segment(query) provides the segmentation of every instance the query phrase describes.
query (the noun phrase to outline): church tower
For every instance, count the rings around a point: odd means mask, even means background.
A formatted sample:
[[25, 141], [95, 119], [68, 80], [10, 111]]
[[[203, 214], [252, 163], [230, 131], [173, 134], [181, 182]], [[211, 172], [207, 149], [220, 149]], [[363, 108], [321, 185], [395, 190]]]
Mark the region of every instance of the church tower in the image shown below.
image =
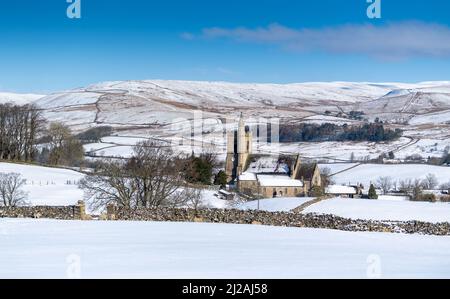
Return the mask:
[[229, 181], [232, 181], [239, 177], [245, 170], [246, 165], [247, 167], [247, 162], [252, 152], [252, 133], [248, 126], [247, 128], [245, 125], [242, 112], [240, 117], [237, 131], [227, 132], [227, 150], [226, 169], [226, 173]]

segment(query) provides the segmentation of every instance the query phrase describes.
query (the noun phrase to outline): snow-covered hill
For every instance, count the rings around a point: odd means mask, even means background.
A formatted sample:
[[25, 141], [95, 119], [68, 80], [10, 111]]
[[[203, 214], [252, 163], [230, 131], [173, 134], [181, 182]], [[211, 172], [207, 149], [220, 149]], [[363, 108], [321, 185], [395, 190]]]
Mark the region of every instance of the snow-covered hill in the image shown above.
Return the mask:
[[[83, 88], [51, 94], [36, 101], [39, 106], [47, 110], [47, 116], [52, 119], [64, 120], [74, 126], [80, 128], [97, 124], [126, 125], [161, 125], [168, 124], [181, 117], [191, 119], [193, 110], [202, 110], [206, 116], [217, 117], [228, 115], [235, 115], [241, 110], [248, 116], [257, 116], [280, 117], [284, 119], [301, 119], [312, 116], [323, 115], [326, 110], [333, 112], [360, 110], [365, 112], [369, 118], [379, 117], [383, 119], [408, 121], [415, 117], [450, 109], [450, 82], [430, 82], [415, 84], [389, 83], [350, 83], [346, 82], [283, 84], [247, 84], [215, 82], [167, 81], [155, 80], [153, 81], [123, 81], [98, 83]], [[435, 118], [428, 121], [435, 124]], [[427, 117], [421, 121], [428, 122]]]
[[44, 95], [30, 94], [20, 94], [14, 93], [0, 92], [0, 104], [7, 103], [19, 104], [20, 105], [27, 104], [35, 101], [39, 99], [44, 97]]
[[236, 117], [241, 110], [248, 116], [261, 117], [278, 117], [290, 119], [297, 119], [321, 113], [329, 107], [344, 106], [381, 97], [397, 86], [382, 85], [359, 83], [310, 83], [281, 85], [277, 84], [244, 84], [217, 82], [161, 81], [130, 81], [106, 82], [92, 85], [84, 88], [52, 94], [36, 101], [38, 105], [46, 110], [46, 117], [53, 120], [65, 121], [77, 129], [83, 129], [92, 125], [135, 126], [166, 125], [175, 122], [180, 118], [193, 119], [193, 111], [201, 110], [204, 117], [215, 118], [220, 118], [226, 115]]
[[[73, 90], [58, 92], [33, 101], [43, 109], [44, 116], [50, 121], [61, 121], [71, 126], [74, 131], [78, 132], [94, 126], [109, 125], [116, 129], [116, 141], [87, 145], [86, 149], [98, 155], [117, 156], [129, 156], [132, 145], [143, 138], [155, 138], [190, 145], [178, 148], [188, 153], [207, 143], [219, 150], [224, 147], [223, 125], [224, 119], [230, 125], [234, 125], [241, 111], [249, 122], [264, 118], [278, 118], [283, 122], [297, 123], [301, 122], [321, 124], [328, 121], [337, 124], [357, 124], [362, 123], [347, 116], [350, 111], [363, 111], [366, 118], [372, 121], [377, 117], [387, 122], [387, 126], [403, 129], [405, 138], [387, 144], [362, 142], [358, 143], [326, 143], [283, 145], [280, 151], [300, 153], [306, 157], [347, 160], [353, 151], [358, 158], [367, 157], [374, 158], [391, 150], [401, 159], [417, 153], [425, 158], [441, 156], [446, 146], [450, 145], [450, 82], [427, 82], [415, 84], [393, 83], [356, 83], [346, 82], [279, 84], [266, 84], [148, 80], [144, 81], [126, 81], [104, 82]], [[190, 143], [192, 129], [208, 133], [203, 136], [197, 136]], [[191, 122], [197, 116], [209, 121], [208, 125]]]
[[450, 87], [449, 90], [443, 89], [440, 91], [432, 92], [433, 89], [427, 90], [403, 90], [395, 96], [391, 94], [372, 101], [361, 103], [356, 106], [356, 109], [362, 111], [370, 111], [370, 114], [374, 117], [378, 117], [383, 120], [402, 122], [409, 122], [413, 124], [417, 123], [417, 118], [422, 118], [422, 123], [444, 123], [450, 120], [448, 119], [436, 117], [423, 119], [423, 116], [433, 112], [432, 116], [437, 112], [442, 113], [443, 111], [450, 112]]

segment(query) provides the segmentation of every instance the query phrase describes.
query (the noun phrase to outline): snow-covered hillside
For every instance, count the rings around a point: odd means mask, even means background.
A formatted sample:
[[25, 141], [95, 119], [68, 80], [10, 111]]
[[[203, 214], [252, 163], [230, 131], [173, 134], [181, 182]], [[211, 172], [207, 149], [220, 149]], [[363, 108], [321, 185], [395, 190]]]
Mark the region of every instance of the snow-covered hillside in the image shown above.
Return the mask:
[[46, 109], [46, 116], [50, 119], [63, 120], [77, 129], [82, 129], [96, 124], [107, 124], [115, 126], [127, 125], [142, 126], [171, 124], [180, 118], [193, 119], [193, 111], [202, 110], [205, 117], [221, 118], [226, 115], [236, 117], [239, 111], [244, 111], [248, 114], [255, 116], [299, 118], [315, 114], [304, 109], [310, 107], [315, 107], [320, 110], [328, 106], [345, 105], [380, 97], [390, 91], [389, 86], [363, 83], [310, 83], [281, 85], [277, 84], [243, 84], [219, 82], [159, 81], [130, 81], [106, 82], [92, 85], [85, 88], [56, 93], [45, 97], [36, 102], [41, 107]]
[[11, 103], [21, 105], [27, 104], [35, 101], [39, 99], [44, 97], [44, 95], [30, 94], [20, 94], [14, 93], [0, 92], [0, 104], [9, 103]]
[[[58, 96], [63, 97], [66, 105], [83, 104], [93, 103], [88, 98], [94, 97], [99, 94], [114, 94], [118, 95], [129, 94], [152, 98], [162, 98], [187, 104], [197, 106], [212, 104], [217, 104], [226, 106], [235, 105], [246, 106], [250, 103], [259, 103], [267, 105], [282, 105], [296, 103], [313, 99], [317, 101], [327, 101], [354, 102], [383, 96], [394, 86], [360, 83], [337, 82], [331, 83], [310, 83], [288, 84], [259, 84], [216, 82], [148, 80], [150, 81], [127, 81], [105, 82], [94, 84], [82, 89], [53, 94], [40, 102], [47, 103], [46, 106], [55, 107], [51, 102]], [[81, 94], [86, 94], [86, 100], [76, 102], [73, 98]], [[63, 99], [59, 97], [58, 102]]]
[[355, 233], [329, 230], [219, 224], [141, 222], [62, 221], [19, 219], [0, 219], [0, 243], [2, 247], [0, 258], [0, 278], [204, 278], [405, 278], [450, 278], [450, 237], [375, 233]]
[[[349, 162], [351, 156], [358, 160], [374, 159], [383, 154], [393, 153], [396, 159], [402, 160], [415, 155], [426, 159], [430, 157], [440, 158], [450, 146], [450, 82], [427, 82], [415, 84], [391, 83], [353, 83], [347, 82], [280, 84], [244, 84], [234, 83], [148, 80], [150, 81], [128, 81], [104, 82], [73, 90], [59, 92], [37, 99], [34, 103], [43, 109], [43, 115], [50, 121], [60, 121], [70, 125], [76, 133], [94, 126], [111, 125], [115, 130], [112, 136], [103, 138], [101, 142], [85, 145], [85, 149], [91, 156], [130, 157], [135, 143], [146, 139], [170, 142], [176, 151], [187, 153], [207, 151], [215, 151], [221, 160], [225, 159], [225, 130], [235, 126], [240, 112], [244, 113], [247, 124], [256, 124], [260, 117], [279, 118], [282, 123], [310, 123], [361, 124], [358, 120], [349, 119], [346, 113], [355, 110], [362, 110], [370, 121], [377, 117], [388, 121], [386, 127], [404, 130], [403, 138], [389, 142], [334, 142], [300, 143], [270, 145], [266, 144], [255, 144], [258, 138], [254, 138], [254, 152], [264, 154], [300, 154], [304, 160], [309, 158], [323, 162]], [[338, 184], [362, 180], [367, 183], [392, 172], [358, 168], [353, 172], [337, 176]], [[420, 176], [438, 172], [442, 178], [441, 184], [450, 180], [445, 169], [424, 169]], [[420, 175], [414, 171], [405, 170], [398, 173], [415, 177]], [[192, 137], [192, 132], [199, 133]]]
[[[78, 121], [73, 125], [87, 125], [92, 122], [114, 124], [165, 124], [178, 117], [183, 117], [190, 111], [200, 109], [211, 115], [226, 113], [236, 113], [236, 109], [243, 110], [250, 114], [266, 114], [263, 109], [267, 109], [274, 115], [283, 115], [276, 112], [276, 108], [284, 110], [284, 118], [300, 118], [324, 112], [326, 108], [336, 111], [337, 106], [344, 110], [361, 109], [369, 115], [376, 113], [380, 115], [398, 113], [398, 118], [431, 112], [435, 112], [436, 108], [443, 109], [450, 109], [450, 82], [432, 82], [417, 84], [385, 83], [380, 84], [370, 83], [352, 83], [344, 82], [285, 84], [245, 84], [217, 82], [167, 81], [156, 80], [152, 81], [128, 81], [106, 82], [91, 85], [85, 88], [56, 93], [40, 99], [37, 103], [43, 108], [48, 109], [51, 117], [57, 111], [71, 116], [70, 112], [78, 109], [84, 111], [86, 115], [82, 122]], [[120, 116], [114, 112], [122, 107]], [[304, 112], [297, 116], [292, 112]], [[158, 111], [166, 114], [157, 114]]]
[[[403, 129], [405, 138], [387, 144], [363, 142], [355, 143], [312, 143], [299, 145], [282, 145], [280, 151], [300, 153], [306, 157], [348, 160], [353, 151], [358, 158], [367, 157], [374, 158], [381, 154], [393, 151], [400, 159], [418, 153], [424, 157], [441, 155], [446, 146], [450, 146], [450, 125], [448, 117], [450, 112], [450, 82], [427, 82], [416, 84], [390, 83], [361, 83], [341, 82], [285, 84], [244, 84], [236, 83], [147, 80], [149, 81], [128, 81], [104, 82], [73, 90], [58, 92], [39, 99], [34, 102], [43, 109], [44, 116], [50, 121], [60, 121], [69, 125], [77, 132], [94, 126], [109, 125], [114, 127], [119, 138], [129, 138], [112, 145], [109, 141], [91, 145], [96, 155], [117, 156], [128, 156], [137, 139], [133, 140], [129, 137], [162, 139], [177, 144], [189, 144], [177, 147], [183, 152], [201, 151], [204, 144], [214, 147], [216, 151], [224, 151], [224, 122], [227, 128], [235, 125], [240, 112], [244, 113], [247, 123], [254, 124], [261, 118], [279, 118], [282, 123], [313, 123], [358, 124], [362, 122], [347, 118], [346, 113], [356, 110], [363, 111], [366, 118], [373, 121], [377, 117], [388, 122], [387, 126]], [[201, 136], [191, 137], [191, 130], [205, 133]], [[263, 153], [267, 149], [254, 147]], [[197, 118], [207, 119], [204, 124]], [[420, 142], [427, 142], [423, 147]]]

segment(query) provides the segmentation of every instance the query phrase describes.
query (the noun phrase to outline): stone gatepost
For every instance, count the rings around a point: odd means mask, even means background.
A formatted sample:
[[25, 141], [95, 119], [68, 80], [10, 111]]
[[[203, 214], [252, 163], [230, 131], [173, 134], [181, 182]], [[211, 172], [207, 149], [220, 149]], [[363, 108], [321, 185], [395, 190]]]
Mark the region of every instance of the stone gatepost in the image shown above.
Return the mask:
[[86, 213], [86, 206], [84, 201], [81, 200], [77, 202], [75, 217], [76, 219], [83, 220], [89, 220], [89, 216]]
[[117, 214], [117, 208], [115, 204], [108, 204], [107, 207], [107, 220], [116, 220]]

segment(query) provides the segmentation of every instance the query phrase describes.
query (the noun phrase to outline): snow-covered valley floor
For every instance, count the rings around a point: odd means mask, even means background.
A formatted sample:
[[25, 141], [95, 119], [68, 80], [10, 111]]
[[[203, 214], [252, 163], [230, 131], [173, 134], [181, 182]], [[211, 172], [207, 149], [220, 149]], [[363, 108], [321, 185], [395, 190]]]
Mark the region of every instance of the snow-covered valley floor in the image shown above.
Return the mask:
[[186, 223], [70, 221], [16, 219], [0, 219], [0, 278], [380, 278], [450, 278], [450, 237], [372, 233], [356, 233], [316, 229], [288, 228], [242, 225]]

